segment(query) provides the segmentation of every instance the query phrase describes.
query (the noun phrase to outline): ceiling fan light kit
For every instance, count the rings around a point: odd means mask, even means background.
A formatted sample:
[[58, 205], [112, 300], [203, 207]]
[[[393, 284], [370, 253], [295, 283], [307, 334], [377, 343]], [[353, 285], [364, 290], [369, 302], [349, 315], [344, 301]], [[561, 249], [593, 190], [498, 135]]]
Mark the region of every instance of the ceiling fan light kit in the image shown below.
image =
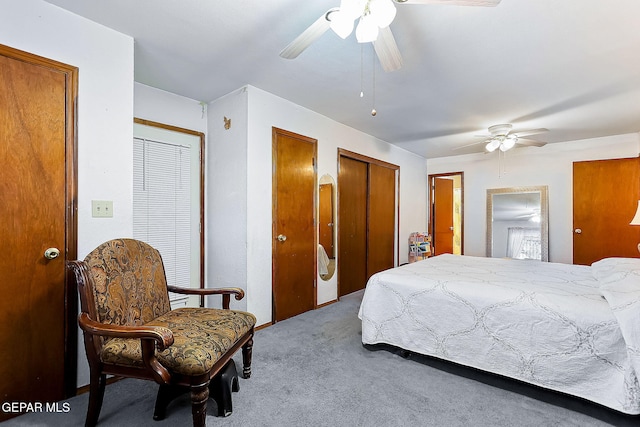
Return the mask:
[[355, 19], [360, 19], [356, 29], [356, 38], [359, 43], [374, 42], [378, 36], [379, 28], [384, 28], [389, 26], [393, 21], [396, 15], [396, 9], [392, 0], [342, 0], [339, 8], [333, 9], [326, 17], [330, 22], [330, 27], [339, 37], [346, 39], [353, 31]]

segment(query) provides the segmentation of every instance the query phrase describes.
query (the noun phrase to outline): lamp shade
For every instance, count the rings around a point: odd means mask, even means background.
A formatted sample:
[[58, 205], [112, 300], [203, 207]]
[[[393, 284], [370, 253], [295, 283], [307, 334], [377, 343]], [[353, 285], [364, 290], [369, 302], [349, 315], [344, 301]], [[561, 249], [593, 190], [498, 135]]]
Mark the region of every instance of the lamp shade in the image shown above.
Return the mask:
[[340, 11], [344, 13], [345, 17], [347, 17], [353, 21], [360, 17], [364, 13], [364, 9], [366, 4], [366, 0], [341, 0]]
[[497, 139], [493, 139], [487, 143], [485, 147], [485, 148], [488, 152], [492, 152], [496, 150], [501, 144], [499, 140]]
[[380, 28], [384, 28], [390, 25], [394, 19], [396, 15], [396, 9], [392, 1], [393, 0], [370, 0], [369, 7], [370, 13], [372, 17], [376, 23]]
[[358, 25], [356, 29], [356, 37], [358, 42], [361, 43], [373, 42], [377, 39], [379, 28], [375, 22], [372, 18], [370, 14], [366, 14], [361, 17]]
[[330, 23], [330, 27], [337, 35], [343, 39], [345, 39], [353, 32], [354, 20], [346, 13], [341, 9], [336, 12], [332, 13], [330, 17], [331, 21]]
[[640, 225], [640, 201], [638, 201], [638, 206], [635, 215], [632, 220], [631, 219], [630, 225]]

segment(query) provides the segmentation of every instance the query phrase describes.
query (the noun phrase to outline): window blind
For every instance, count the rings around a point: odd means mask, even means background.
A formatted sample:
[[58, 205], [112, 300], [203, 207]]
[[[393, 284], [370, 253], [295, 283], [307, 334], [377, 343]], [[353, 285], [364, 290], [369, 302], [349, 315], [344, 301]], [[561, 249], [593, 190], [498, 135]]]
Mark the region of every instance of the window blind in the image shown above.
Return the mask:
[[190, 182], [190, 146], [147, 139], [133, 138], [133, 174], [134, 178], [133, 203], [133, 232], [134, 238], [144, 241], [160, 251], [163, 261], [168, 284], [185, 287], [190, 287], [190, 226], [191, 193]]

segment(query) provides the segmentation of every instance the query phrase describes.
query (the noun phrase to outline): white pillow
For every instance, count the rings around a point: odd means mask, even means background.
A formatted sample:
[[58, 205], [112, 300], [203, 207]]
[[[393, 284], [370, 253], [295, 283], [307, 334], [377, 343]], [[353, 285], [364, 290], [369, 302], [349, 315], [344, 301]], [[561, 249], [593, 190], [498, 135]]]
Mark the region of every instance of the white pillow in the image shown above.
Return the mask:
[[635, 290], [640, 290], [640, 258], [606, 258], [592, 264], [592, 273], [595, 279], [600, 282], [600, 288], [610, 289], [616, 291], [623, 291], [620, 287], [628, 289], [629, 286]]

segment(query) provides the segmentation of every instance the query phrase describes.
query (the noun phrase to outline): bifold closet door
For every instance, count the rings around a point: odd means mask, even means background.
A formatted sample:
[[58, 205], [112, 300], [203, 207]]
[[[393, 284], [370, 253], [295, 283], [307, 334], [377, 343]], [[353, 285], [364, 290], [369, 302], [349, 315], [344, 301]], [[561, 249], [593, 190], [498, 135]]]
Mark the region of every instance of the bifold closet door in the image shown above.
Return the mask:
[[339, 296], [343, 296], [363, 288], [367, 279], [367, 205], [368, 183], [368, 163], [347, 157], [341, 156], [338, 181], [339, 211], [338, 215], [339, 227], [338, 268]]

